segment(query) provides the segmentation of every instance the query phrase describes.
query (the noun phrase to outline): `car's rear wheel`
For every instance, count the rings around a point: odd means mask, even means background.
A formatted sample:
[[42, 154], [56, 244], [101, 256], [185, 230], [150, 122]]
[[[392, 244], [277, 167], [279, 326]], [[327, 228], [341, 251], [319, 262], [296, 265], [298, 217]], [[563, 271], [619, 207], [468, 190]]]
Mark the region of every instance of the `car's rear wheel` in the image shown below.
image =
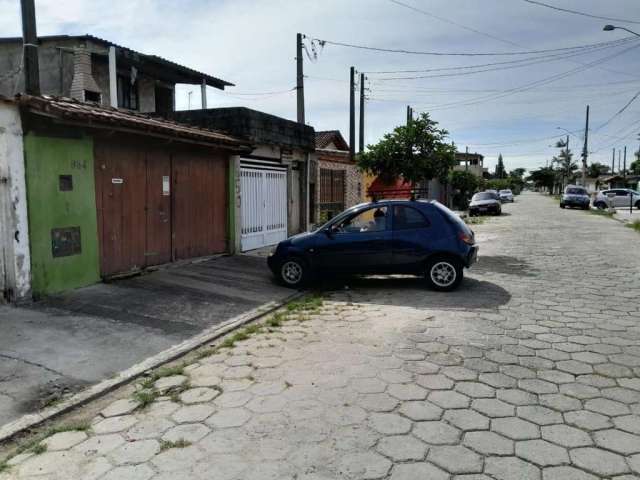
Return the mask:
[[426, 270], [426, 279], [429, 287], [437, 291], [451, 291], [457, 288], [460, 284], [463, 278], [463, 265], [459, 260], [449, 256], [437, 256], [427, 261]]
[[560, 206], [561, 209], [564, 209], [565, 207], [565, 205], [561, 203]]
[[635, 203], [635, 207], [636, 209], [640, 209], [640, 200]]
[[310, 276], [309, 268], [304, 260], [296, 257], [291, 257], [283, 261], [280, 267], [278, 276], [280, 281], [286, 286], [292, 288], [300, 288], [306, 285]]
[[593, 205], [600, 210], [602, 210], [606, 208], [607, 207], [605, 203], [603, 202], [597, 202]]

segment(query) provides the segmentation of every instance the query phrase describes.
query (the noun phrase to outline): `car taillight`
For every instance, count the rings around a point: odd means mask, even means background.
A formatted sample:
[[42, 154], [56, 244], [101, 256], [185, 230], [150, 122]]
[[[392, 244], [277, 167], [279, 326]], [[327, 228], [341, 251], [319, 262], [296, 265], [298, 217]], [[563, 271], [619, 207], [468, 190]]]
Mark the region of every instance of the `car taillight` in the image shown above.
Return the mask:
[[464, 232], [460, 232], [459, 236], [460, 240], [469, 245], [473, 245], [475, 242], [473, 234], [471, 234]]

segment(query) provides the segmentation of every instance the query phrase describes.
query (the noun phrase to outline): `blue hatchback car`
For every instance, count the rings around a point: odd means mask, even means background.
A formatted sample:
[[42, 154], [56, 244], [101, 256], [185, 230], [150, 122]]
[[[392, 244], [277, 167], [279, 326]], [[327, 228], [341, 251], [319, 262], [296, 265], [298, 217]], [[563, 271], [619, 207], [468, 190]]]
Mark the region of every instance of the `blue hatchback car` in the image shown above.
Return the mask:
[[472, 230], [453, 212], [436, 201], [411, 200], [383, 200], [357, 205], [343, 212], [315, 231], [297, 235], [279, 243], [276, 249], [268, 258], [268, 265], [274, 274], [284, 285], [294, 288], [303, 286], [319, 275], [362, 274], [412, 274], [424, 276], [429, 286], [435, 290], [448, 291], [455, 289], [462, 280], [464, 267], [470, 267], [476, 260], [478, 251]]

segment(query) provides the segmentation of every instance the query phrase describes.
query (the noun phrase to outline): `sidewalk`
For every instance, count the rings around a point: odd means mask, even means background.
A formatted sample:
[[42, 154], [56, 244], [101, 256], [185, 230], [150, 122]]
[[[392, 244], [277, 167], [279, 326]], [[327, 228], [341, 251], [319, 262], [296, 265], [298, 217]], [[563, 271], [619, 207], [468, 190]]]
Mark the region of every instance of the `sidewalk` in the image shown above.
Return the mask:
[[243, 256], [226, 257], [164, 269], [150, 274], [108, 284], [99, 284], [18, 308], [7, 306], [0, 306], [0, 414], [0, 426], [52, 404], [69, 395], [108, 378], [213, 326], [272, 301], [282, 301], [294, 292], [276, 285], [262, 258]]

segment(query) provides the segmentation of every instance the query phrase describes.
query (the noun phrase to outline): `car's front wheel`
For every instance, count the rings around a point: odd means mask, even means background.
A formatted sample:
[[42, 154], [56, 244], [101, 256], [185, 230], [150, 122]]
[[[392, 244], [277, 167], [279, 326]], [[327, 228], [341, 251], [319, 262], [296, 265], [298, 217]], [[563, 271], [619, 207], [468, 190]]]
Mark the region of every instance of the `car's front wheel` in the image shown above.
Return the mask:
[[292, 288], [300, 288], [306, 285], [309, 279], [310, 275], [309, 267], [307, 265], [301, 258], [291, 257], [283, 261], [280, 267], [278, 276], [280, 281], [286, 286]]
[[608, 207], [607, 206], [605, 202], [597, 202], [593, 205], [600, 210], [603, 210]]
[[457, 288], [460, 284], [463, 278], [463, 266], [461, 262], [453, 257], [445, 256], [437, 256], [427, 261], [426, 270], [426, 276], [427, 284], [433, 289], [437, 291], [451, 291]]

